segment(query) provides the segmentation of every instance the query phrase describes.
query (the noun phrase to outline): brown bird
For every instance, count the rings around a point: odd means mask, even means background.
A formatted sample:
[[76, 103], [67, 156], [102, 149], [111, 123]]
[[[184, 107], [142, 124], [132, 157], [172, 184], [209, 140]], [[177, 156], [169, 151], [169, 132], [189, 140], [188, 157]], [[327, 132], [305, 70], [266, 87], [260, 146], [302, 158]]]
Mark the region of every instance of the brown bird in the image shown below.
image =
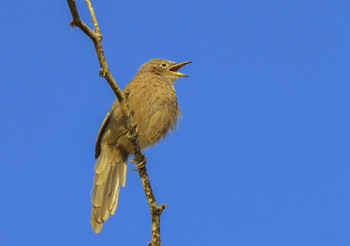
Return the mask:
[[[139, 69], [136, 75], [127, 85], [124, 89], [129, 91], [128, 100], [131, 114], [140, 134], [139, 139], [141, 149], [151, 146], [164, 138], [169, 130], [173, 130], [176, 124], [177, 119], [180, 115], [176, 94], [173, 82], [180, 77], [189, 77], [185, 74], [178, 72], [181, 67], [191, 62], [189, 61], [178, 63], [161, 59], [155, 58], [143, 64]], [[94, 168], [95, 173], [91, 199], [92, 203], [91, 219], [90, 221], [93, 231], [98, 234], [101, 230], [104, 222], [109, 218], [110, 214], [114, 214], [117, 207], [120, 185], [125, 186], [128, 155], [133, 154], [133, 147], [126, 135], [128, 133], [119, 101], [116, 99], [103, 121], [97, 136], [97, 140], [95, 150], [95, 158], [98, 158]]]

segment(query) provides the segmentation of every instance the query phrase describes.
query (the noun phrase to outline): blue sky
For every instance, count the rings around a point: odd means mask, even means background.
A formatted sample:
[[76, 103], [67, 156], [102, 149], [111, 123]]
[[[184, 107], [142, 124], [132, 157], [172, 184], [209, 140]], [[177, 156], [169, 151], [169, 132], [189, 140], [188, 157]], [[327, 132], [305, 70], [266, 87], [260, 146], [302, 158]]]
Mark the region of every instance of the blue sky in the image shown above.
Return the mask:
[[[132, 78], [141, 64], [155, 57], [177, 61], [192, 60], [182, 71], [192, 76], [177, 81], [175, 85], [183, 117], [174, 133], [152, 148], [145, 151], [148, 159], [148, 170], [158, 203], [169, 203], [161, 218], [162, 245], [197, 245], [286, 246], [305, 245], [332, 246], [350, 245], [350, 165], [350, 82], [349, 64], [350, 50], [350, 1], [338, 0], [238, 1], [234, 0], [210, 1], [149, 1], [132, 0], [128, 1], [92, 1], [104, 37], [103, 44], [110, 68], [121, 88]], [[114, 95], [106, 82], [98, 76], [98, 64], [91, 41], [78, 29], [71, 30], [69, 23], [71, 19], [66, 1], [15, 1], [3, 0], [1, 8], [0, 71], [0, 149], [2, 169], [0, 205], [2, 216], [0, 245], [145, 245], [151, 238], [149, 209], [137, 173], [128, 168], [126, 187], [121, 190], [117, 212], [105, 224], [101, 234], [95, 235], [90, 228], [90, 190], [92, 186], [96, 134], [103, 119], [114, 99]], [[90, 19], [84, 1], [78, 1], [80, 13], [87, 23]]]

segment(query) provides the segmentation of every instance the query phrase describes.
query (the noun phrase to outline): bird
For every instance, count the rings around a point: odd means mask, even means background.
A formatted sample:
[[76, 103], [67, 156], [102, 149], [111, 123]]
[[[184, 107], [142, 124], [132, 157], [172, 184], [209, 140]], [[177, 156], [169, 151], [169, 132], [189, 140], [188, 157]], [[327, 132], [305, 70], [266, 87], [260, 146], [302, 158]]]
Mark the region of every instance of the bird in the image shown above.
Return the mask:
[[[141, 65], [134, 77], [125, 87], [122, 91], [128, 93], [129, 110], [139, 133], [139, 143], [142, 150], [153, 145], [165, 137], [169, 131], [173, 131], [176, 125], [177, 120], [181, 115], [178, 104], [176, 92], [173, 83], [180, 77], [188, 77], [190, 76], [177, 71], [182, 67], [192, 61], [176, 62], [170, 61], [163, 59], [155, 58]], [[95, 173], [91, 193], [91, 200], [92, 206], [90, 222], [92, 229], [95, 233], [100, 233], [102, 229], [104, 221], [108, 219], [110, 215], [114, 215], [117, 207], [120, 186], [125, 186], [128, 157], [133, 154], [134, 149], [128, 137], [128, 132], [122, 110], [120, 106], [120, 102], [116, 99], [104, 119], [98, 132], [95, 148], [95, 157], [97, 160], [94, 169]]]

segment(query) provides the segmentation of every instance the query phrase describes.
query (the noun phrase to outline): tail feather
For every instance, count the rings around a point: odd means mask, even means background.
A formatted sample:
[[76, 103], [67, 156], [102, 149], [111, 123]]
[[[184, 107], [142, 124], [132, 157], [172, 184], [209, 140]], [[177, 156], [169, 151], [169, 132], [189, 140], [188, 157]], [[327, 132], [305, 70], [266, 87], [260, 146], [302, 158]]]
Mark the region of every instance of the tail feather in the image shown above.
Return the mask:
[[121, 186], [125, 187], [125, 183], [126, 181], [125, 177], [126, 177], [127, 166], [127, 162], [123, 162], [125, 163], [122, 163], [122, 165], [120, 165], [116, 168], [118, 168], [118, 172], [120, 181], [120, 185], [123, 185]]
[[99, 157], [94, 168], [95, 172], [94, 183], [92, 190], [92, 194], [91, 199], [93, 207], [91, 213], [91, 218], [90, 222], [93, 230], [95, 233], [99, 233], [102, 228], [104, 220], [105, 221], [109, 218], [110, 214], [114, 214], [117, 207], [120, 185], [125, 186], [127, 165], [127, 155], [126, 155], [120, 151], [116, 150], [112, 153], [108, 151], [103, 151], [103, 149]]

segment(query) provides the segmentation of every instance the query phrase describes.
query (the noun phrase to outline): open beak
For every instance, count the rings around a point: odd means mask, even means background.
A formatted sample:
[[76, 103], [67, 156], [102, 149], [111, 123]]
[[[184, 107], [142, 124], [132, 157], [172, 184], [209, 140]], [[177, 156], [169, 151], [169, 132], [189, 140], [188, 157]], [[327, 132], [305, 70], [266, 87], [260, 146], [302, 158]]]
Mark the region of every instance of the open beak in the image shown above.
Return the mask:
[[191, 61], [183, 61], [185, 62], [177, 63], [169, 68], [169, 71], [174, 72], [172, 73], [179, 77], [189, 77], [189, 76], [183, 73], [178, 72], [179, 69], [183, 66], [187, 64], [192, 63]]

